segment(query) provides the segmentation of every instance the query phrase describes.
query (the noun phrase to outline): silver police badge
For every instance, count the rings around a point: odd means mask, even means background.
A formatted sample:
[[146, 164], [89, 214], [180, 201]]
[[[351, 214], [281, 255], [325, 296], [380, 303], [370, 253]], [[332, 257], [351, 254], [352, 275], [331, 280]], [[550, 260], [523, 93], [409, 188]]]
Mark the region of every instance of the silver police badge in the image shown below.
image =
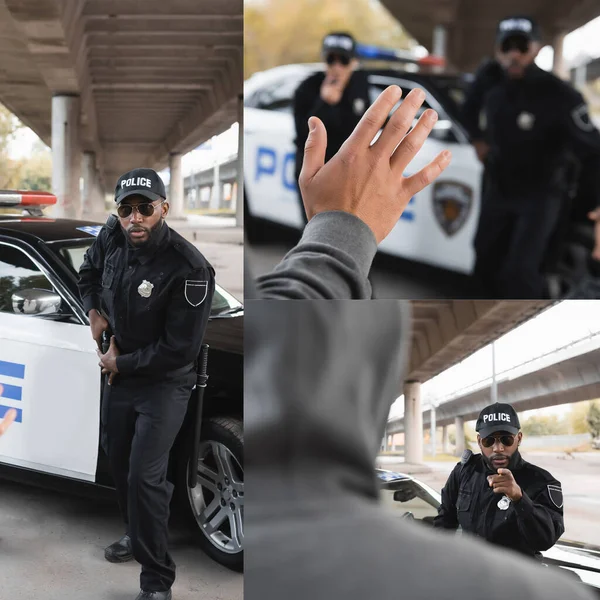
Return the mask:
[[151, 295], [154, 285], [146, 280], [143, 280], [141, 284], [140, 284], [138, 288], [138, 292], [141, 296], [145, 298], [149, 298]]
[[365, 103], [364, 99], [360, 98], [356, 98], [354, 101], [354, 106], [353, 106], [355, 114], [360, 115], [362, 115], [365, 111], [366, 106]]
[[528, 112], [523, 112], [519, 114], [517, 120], [517, 124], [520, 129], [525, 130], [530, 130], [533, 128], [535, 121], [535, 116]]
[[499, 501], [497, 505], [500, 510], [506, 510], [509, 508], [511, 501], [505, 494]]

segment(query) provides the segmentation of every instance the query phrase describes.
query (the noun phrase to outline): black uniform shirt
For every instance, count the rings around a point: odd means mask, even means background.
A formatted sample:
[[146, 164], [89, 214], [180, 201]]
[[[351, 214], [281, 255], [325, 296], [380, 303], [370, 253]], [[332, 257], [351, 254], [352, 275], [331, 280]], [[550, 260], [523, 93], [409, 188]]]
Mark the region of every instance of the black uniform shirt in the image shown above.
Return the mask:
[[294, 114], [296, 129], [296, 177], [298, 177], [302, 166], [304, 148], [308, 135], [308, 120], [312, 115], [320, 118], [327, 130], [327, 142], [326, 161], [330, 160], [339, 150], [342, 145], [351, 134], [370, 105], [369, 91], [367, 75], [364, 71], [354, 71], [345, 89], [340, 102], [336, 105], [330, 105], [321, 99], [320, 90], [325, 78], [325, 72], [315, 73], [302, 82], [296, 91], [294, 99]]
[[190, 366], [197, 357], [209, 317], [215, 285], [213, 268], [196, 248], [164, 223], [157, 237], [150, 246], [138, 249], [129, 244], [116, 218], [111, 216], [86, 254], [80, 270], [79, 287], [86, 313], [94, 307], [107, 317], [121, 354], [116, 361], [120, 373], [158, 376]]
[[442, 502], [434, 522], [435, 528], [456, 529], [460, 526], [462, 530], [483, 538], [492, 543], [510, 548], [533, 557], [554, 545], [564, 531], [561, 484], [548, 472], [523, 460], [519, 454], [511, 471], [523, 494], [520, 502], [511, 502], [507, 510], [502, 510], [497, 506], [503, 495], [494, 493], [486, 478], [494, 473], [488, 469], [480, 454], [471, 455], [467, 462], [456, 465], [442, 491]]
[[[471, 139], [483, 139], [491, 145], [486, 167], [491, 181], [504, 201], [529, 199], [533, 196], [545, 198], [554, 194], [562, 195], [566, 186], [566, 173], [571, 155], [575, 154], [586, 169], [600, 174], [600, 134], [590, 120], [583, 97], [566, 82], [534, 65], [529, 66], [523, 79], [513, 80], [506, 77], [497, 63], [491, 62], [481, 67], [465, 101], [464, 112]], [[600, 199], [600, 175], [591, 183], [595, 190], [588, 192]]]

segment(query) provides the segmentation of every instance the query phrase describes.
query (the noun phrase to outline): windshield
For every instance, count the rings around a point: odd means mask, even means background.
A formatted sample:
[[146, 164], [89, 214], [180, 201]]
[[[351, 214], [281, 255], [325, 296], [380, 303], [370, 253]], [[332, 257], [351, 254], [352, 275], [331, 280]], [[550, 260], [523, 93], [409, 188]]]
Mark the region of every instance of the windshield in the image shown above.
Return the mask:
[[[71, 242], [51, 243], [48, 244], [61, 259], [62, 261], [73, 274], [77, 276], [84, 259], [85, 253], [91, 246], [94, 240], [75, 240]], [[211, 317], [233, 314], [242, 310], [242, 304], [234, 297], [224, 289], [217, 285], [213, 299], [211, 309]]]

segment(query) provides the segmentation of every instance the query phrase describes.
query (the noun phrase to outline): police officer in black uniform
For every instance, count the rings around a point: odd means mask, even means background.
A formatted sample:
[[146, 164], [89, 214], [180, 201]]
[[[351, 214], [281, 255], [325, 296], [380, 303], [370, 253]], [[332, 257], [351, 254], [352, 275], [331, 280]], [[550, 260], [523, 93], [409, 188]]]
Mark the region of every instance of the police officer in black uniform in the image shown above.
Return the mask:
[[463, 531], [481, 537], [494, 544], [506, 547], [532, 557], [541, 558], [540, 552], [553, 546], [564, 531], [563, 514], [563, 501], [561, 484], [548, 472], [523, 460], [518, 449], [522, 439], [518, 416], [511, 404], [495, 403], [481, 410], [476, 424], [477, 440], [482, 454], [474, 454], [469, 450], [465, 451], [460, 462], [453, 470], [442, 492], [442, 502], [434, 522], [435, 527], [455, 530], [460, 526]]
[[[115, 192], [118, 217], [111, 215], [86, 255], [80, 271], [79, 287], [94, 339], [98, 342], [100, 363], [110, 385], [105, 386], [102, 415], [103, 446], [108, 455], [127, 534], [105, 550], [105, 558], [111, 562], [123, 562], [134, 558], [142, 565], [140, 593], [136, 599], [171, 600], [176, 567], [168, 551], [168, 517], [173, 485], [166, 479], [169, 453], [185, 417], [188, 402], [196, 381], [195, 364], [208, 321], [215, 284], [213, 268], [199, 251], [164, 222], [169, 208], [163, 181], [154, 170], [142, 168], [131, 171], [119, 178]], [[109, 330], [113, 332], [107, 353], [100, 351], [102, 333]]]
[[[600, 196], [600, 135], [590, 120], [586, 105], [581, 95], [567, 83], [536, 66], [534, 62], [540, 48], [540, 30], [530, 17], [511, 17], [500, 22], [497, 35], [496, 60], [487, 62], [480, 68], [468, 93], [464, 106], [465, 121], [479, 158], [485, 165], [485, 171], [480, 220], [474, 245], [477, 257], [474, 273], [481, 285], [483, 295], [495, 298], [540, 298], [546, 295], [542, 269], [552, 235], [556, 229], [569, 189], [568, 170], [574, 156], [585, 171], [589, 173], [587, 195], [596, 202], [588, 210], [598, 207]], [[596, 220], [596, 213], [590, 213], [590, 218]]]
[[[302, 82], [296, 91], [294, 99], [294, 113], [296, 132], [296, 166], [295, 173], [297, 181], [301, 172], [305, 146], [308, 136], [308, 119], [313, 116], [318, 117], [325, 125], [327, 132], [326, 162], [332, 158], [351, 134], [370, 105], [369, 91], [367, 75], [364, 71], [357, 70], [359, 62], [356, 56], [356, 42], [351, 34], [340, 32], [328, 34], [324, 39], [322, 46], [322, 55], [326, 65], [325, 72], [315, 73]], [[306, 221], [306, 215], [300, 194], [301, 213]]]

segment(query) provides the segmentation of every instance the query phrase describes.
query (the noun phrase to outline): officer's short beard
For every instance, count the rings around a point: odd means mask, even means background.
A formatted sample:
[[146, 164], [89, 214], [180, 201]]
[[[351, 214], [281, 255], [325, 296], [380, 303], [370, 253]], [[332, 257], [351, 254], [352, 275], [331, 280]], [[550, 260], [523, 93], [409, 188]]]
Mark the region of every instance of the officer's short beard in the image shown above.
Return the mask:
[[148, 235], [147, 239], [143, 241], [134, 241], [131, 237], [127, 231], [127, 237], [130, 243], [134, 248], [139, 249], [143, 249], [152, 247], [155, 243], [164, 222], [164, 218], [162, 216], [157, 223], [150, 228], [144, 228]]
[[[509, 470], [513, 471], [516, 465], [520, 458], [520, 454], [518, 448], [509, 459], [508, 464], [505, 468]], [[491, 472], [496, 473], [498, 469], [492, 465], [490, 460], [496, 456], [492, 454], [489, 458], [482, 453], [483, 460], [486, 466]]]

